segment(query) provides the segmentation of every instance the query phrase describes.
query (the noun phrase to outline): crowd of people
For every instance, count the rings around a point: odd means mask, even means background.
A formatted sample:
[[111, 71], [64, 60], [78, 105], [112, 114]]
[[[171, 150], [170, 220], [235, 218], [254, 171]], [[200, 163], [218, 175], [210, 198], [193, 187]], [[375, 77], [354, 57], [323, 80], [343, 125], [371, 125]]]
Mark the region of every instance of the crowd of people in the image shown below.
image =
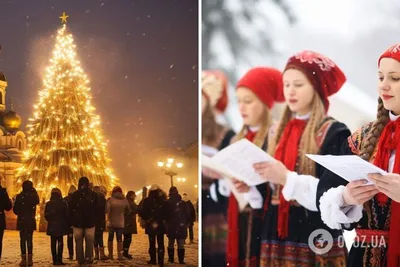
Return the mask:
[[[356, 266], [400, 266], [400, 222], [398, 214], [400, 209], [400, 157], [396, 156], [400, 149], [400, 118], [400, 44], [396, 44], [383, 53], [378, 60], [378, 108], [376, 120], [363, 126], [352, 134], [346, 125], [327, 115], [330, 105], [328, 97], [338, 92], [346, 81], [346, 76], [335, 62], [322, 54], [312, 51], [302, 51], [290, 57], [283, 71], [270, 67], [258, 67], [250, 69], [235, 85], [239, 111], [243, 120], [243, 128], [236, 134], [220, 120], [228, 104], [227, 89], [228, 79], [219, 71], [203, 71], [202, 80], [202, 153], [211, 157], [220, 150], [244, 138], [273, 156], [276, 160], [272, 162], [259, 162], [249, 167], [266, 182], [255, 186], [249, 186], [241, 179], [226, 179], [224, 175], [207, 168], [202, 168], [202, 263], [207, 266]], [[371, 174], [356, 181], [349, 182], [312, 161], [305, 154], [334, 155], [356, 155], [389, 173], [385, 175]], [[320, 253], [315, 248], [321, 248], [317, 241], [309, 238], [315, 230], [323, 231], [333, 238], [328, 250]], [[343, 231], [355, 229], [356, 239], [364, 242], [354, 242], [349, 253], [343, 242]], [[270, 111], [278, 101], [286, 104], [279, 121], [273, 121]], [[244, 209], [240, 209], [232, 190], [244, 196], [248, 204]], [[367, 185], [367, 178], [374, 183]], [[380, 240], [379, 246], [374, 240]]]
[[[67, 236], [67, 244], [69, 259], [73, 260], [75, 250], [76, 260], [79, 266], [87, 266], [96, 261], [119, 260], [129, 260], [134, 257], [129, 253], [132, 242], [132, 235], [138, 234], [137, 219], [149, 237], [149, 251], [150, 259], [147, 264], [164, 266], [164, 235], [168, 236], [168, 261], [174, 264], [175, 241], [178, 245], [177, 254], [179, 263], [184, 265], [185, 251], [185, 240], [190, 232], [190, 243], [194, 243], [193, 225], [196, 220], [195, 206], [187, 199], [187, 194], [183, 194], [185, 201], [183, 200], [176, 187], [171, 187], [168, 195], [156, 185], [151, 186], [147, 193], [147, 188], [143, 187], [143, 197], [139, 204], [135, 203], [136, 195], [134, 191], [128, 191], [125, 196], [120, 186], [115, 186], [107, 199], [107, 189], [102, 186], [95, 186], [85, 177], [80, 177], [77, 188], [71, 185], [67, 196], [63, 197], [60, 188], [52, 188], [50, 200], [45, 203], [43, 214], [47, 223], [47, 233], [50, 237], [52, 261], [54, 265], [66, 265], [63, 261], [64, 236]], [[33, 235], [36, 228], [36, 208], [39, 204], [39, 196], [32, 182], [28, 180], [22, 183], [22, 191], [16, 196], [14, 202], [10, 199], [5, 188], [0, 188], [0, 260], [1, 256], [3, 235], [6, 228], [5, 211], [13, 210], [17, 218], [17, 230], [19, 231], [21, 256], [20, 266], [33, 266]], [[108, 232], [108, 243], [106, 247], [103, 239], [103, 232]], [[113, 252], [115, 238], [117, 251]], [[108, 254], [104, 251], [107, 246]]]

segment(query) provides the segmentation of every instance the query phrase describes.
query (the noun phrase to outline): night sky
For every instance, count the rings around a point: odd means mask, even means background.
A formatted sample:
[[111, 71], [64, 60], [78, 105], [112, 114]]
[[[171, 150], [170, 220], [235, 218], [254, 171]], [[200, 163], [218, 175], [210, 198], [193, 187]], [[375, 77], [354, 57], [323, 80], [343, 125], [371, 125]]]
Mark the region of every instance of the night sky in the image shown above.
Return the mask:
[[183, 147], [197, 139], [198, 113], [198, 0], [100, 0], [83, 1], [79, 0], [37, 0], [33, 1], [11, 0], [0, 0], [0, 44], [2, 48], [0, 55], [0, 69], [8, 78], [7, 99], [8, 108], [12, 98], [15, 110], [23, 119], [23, 130], [33, 110], [33, 106], [38, 99], [38, 91], [41, 87], [45, 67], [48, 66], [57, 31], [62, 26], [59, 18], [64, 10], [69, 16], [67, 25], [74, 38], [77, 48], [77, 53], [85, 72], [89, 77], [92, 90], [93, 102], [101, 118], [104, 137], [110, 142], [108, 147], [113, 167], [124, 184], [138, 190], [149, 177], [144, 177], [143, 168], [152, 168], [152, 163], [144, 167], [142, 157], [158, 147]]

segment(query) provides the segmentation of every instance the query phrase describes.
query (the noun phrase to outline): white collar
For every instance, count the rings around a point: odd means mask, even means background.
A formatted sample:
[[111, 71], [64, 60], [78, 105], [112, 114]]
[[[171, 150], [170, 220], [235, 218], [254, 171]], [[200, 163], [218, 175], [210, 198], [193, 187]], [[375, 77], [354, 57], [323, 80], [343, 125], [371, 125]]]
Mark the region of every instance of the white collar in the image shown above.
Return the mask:
[[310, 117], [311, 113], [309, 113], [301, 116], [296, 114], [295, 117], [296, 119], [303, 120], [308, 120]]
[[400, 115], [394, 115], [391, 110], [389, 113], [390, 120], [392, 121], [396, 121], [400, 116]]
[[256, 132], [262, 127], [258, 126], [248, 126], [248, 129], [252, 132]]

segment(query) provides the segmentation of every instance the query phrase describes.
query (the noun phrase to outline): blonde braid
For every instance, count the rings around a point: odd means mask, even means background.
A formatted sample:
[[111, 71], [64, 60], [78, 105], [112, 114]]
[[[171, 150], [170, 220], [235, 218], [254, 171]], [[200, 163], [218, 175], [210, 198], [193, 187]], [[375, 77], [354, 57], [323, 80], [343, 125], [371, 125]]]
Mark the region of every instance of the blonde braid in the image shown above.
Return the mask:
[[316, 154], [320, 151], [318, 145], [316, 142], [316, 135], [319, 127], [325, 117], [325, 112], [323, 103], [320, 97], [315, 93], [312, 103], [312, 107], [310, 117], [308, 121], [305, 129], [300, 140], [299, 151], [298, 158], [299, 156], [299, 164], [298, 169], [299, 173], [311, 175], [315, 176], [315, 171], [316, 167], [315, 163], [306, 156], [306, 154]]

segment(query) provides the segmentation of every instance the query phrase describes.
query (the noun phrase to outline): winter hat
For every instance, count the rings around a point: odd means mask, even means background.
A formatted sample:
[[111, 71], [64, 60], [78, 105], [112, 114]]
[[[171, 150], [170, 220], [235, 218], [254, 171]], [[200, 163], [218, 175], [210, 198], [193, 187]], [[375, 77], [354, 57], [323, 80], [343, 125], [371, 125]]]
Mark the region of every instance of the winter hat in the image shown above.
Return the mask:
[[282, 73], [278, 70], [273, 68], [263, 67], [257, 67], [249, 70], [237, 83], [236, 88], [244, 87], [252, 91], [268, 108], [272, 108], [275, 102], [283, 102], [284, 100], [283, 90]]
[[23, 182], [22, 185], [23, 192], [29, 192], [33, 190], [33, 185], [32, 181], [28, 180], [27, 180]]
[[227, 79], [223, 72], [215, 70], [211, 71], [202, 71], [202, 93], [210, 102], [211, 106], [216, 107], [214, 108], [223, 113], [225, 111], [228, 104], [227, 81]]
[[381, 59], [384, 58], [391, 58], [396, 60], [400, 62], [400, 44], [396, 44], [394, 45], [393, 45], [384, 52], [380, 57], [378, 61], [378, 67], [379, 67]]
[[160, 189], [160, 187], [158, 185], [154, 184], [150, 187], [149, 191], [154, 191]]
[[78, 184], [78, 188], [80, 189], [84, 188], [88, 188], [89, 186], [89, 179], [86, 177], [81, 177], [79, 180]]
[[112, 189], [112, 193], [122, 193], [122, 191], [121, 187], [117, 186], [116, 186]]
[[169, 189], [169, 195], [176, 194], [178, 194], [178, 190], [177, 187], [173, 186]]
[[60, 189], [58, 188], [54, 188], [51, 190], [51, 194], [56, 193], [60, 194], [61, 196], [62, 194], [62, 193]]
[[329, 58], [321, 54], [311, 51], [302, 51], [289, 58], [285, 68], [285, 71], [289, 69], [296, 69], [302, 72], [306, 76], [313, 86], [318, 93], [324, 105], [326, 112], [329, 108], [329, 102], [328, 97], [338, 92], [347, 79], [344, 74], [338, 66]]

